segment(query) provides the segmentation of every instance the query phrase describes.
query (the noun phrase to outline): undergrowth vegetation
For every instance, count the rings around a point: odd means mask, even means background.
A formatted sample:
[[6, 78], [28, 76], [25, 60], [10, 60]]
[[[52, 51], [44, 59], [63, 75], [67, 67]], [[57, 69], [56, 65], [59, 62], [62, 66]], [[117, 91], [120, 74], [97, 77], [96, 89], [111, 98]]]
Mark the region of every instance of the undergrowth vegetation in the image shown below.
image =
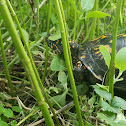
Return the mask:
[[[43, 125], [54, 126], [52, 125], [61, 126], [83, 126], [81, 125], [90, 126], [104, 126], [108, 125], [115, 126], [125, 126], [126, 124], [125, 112], [126, 108], [126, 86], [120, 87], [120, 92], [124, 92], [124, 94], [118, 92], [114, 92], [114, 87], [117, 82], [124, 81], [121, 77], [124, 73], [126, 69], [126, 47], [122, 48], [116, 55], [116, 44], [117, 34], [125, 34], [126, 30], [126, 0], [45, 0], [0, 0], [0, 126], [30, 126]], [[89, 82], [89, 78], [93, 78], [93, 74], [89, 71], [85, 74], [89, 77], [80, 82], [73, 78], [78, 78], [86, 75], [73, 73], [75, 67], [72, 61], [68, 40], [74, 40], [83, 48], [84, 43], [93, 39], [100, 37], [102, 35], [112, 35], [112, 50], [111, 55], [105, 46], [101, 46], [99, 48], [104, 58], [106, 64], [109, 70], [106, 74], [105, 84], [103, 85], [104, 82], [98, 81]], [[64, 55], [59, 54], [59, 49], [55, 50], [47, 45], [47, 35], [51, 42], [62, 39], [62, 43]], [[118, 68], [119, 73], [115, 75], [115, 68]]]

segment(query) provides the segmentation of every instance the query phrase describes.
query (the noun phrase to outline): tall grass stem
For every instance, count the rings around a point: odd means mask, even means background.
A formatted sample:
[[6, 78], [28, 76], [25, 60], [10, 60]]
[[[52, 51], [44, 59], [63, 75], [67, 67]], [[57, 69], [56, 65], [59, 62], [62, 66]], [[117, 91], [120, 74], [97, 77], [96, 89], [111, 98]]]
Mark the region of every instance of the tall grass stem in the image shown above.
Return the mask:
[[64, 19], [62, 14], [64, 13], [61, 8], [60, 9], [62, 2], [61, 4], [61, 0], [55, 0], [55, 5], [57, 10], [57, 14], [59, 19], [60, 25], [61, 34], [62, 38], [62, 42], [64, 54], [64, 56], [66, 64], [69, 77], [72, 89], [74, 101], [76, 109], [78, 119], [79, 123], [80, 126], [83, 126], [83, 123], [80, 109], [77, 95], [75, 83], [72, 70], [71, 67], [69, 54], [70, 56], [68, 49], [69, 48], [68, 44], [69, 44], [67, 40], [69, 39], [65, 37], [67, 37], [66, 33], [68, 32], [65, 32], [65, 25], [64, 27], [65, 17]]
[[116, 14], [113, 27], [113, 31], [112, 42], [112, 51], [110, 64], [108, 73], [107, 78], [109, 85], [109, 91], [112, 95], [113, 97], [114, 95], [114, 84], [115, 70], [115, 62], [116, 48], [117, 35], [118, 27], [120, 16], [121, 9], [123, 0], [119, 0], [117, 4]]
[[29, 79], [31, 83], [35, 93], [37, 101], [41, 111], [42, 111], [43, 115], [45, 119], [46, 124], [49, 126], [53, 126], [54, 124], [51, 117], [47, 107], [43, 96], [41, 92], [41, 90], [38, 83], [37, 78], [34, 72], [33, 67], [31, 63], [29, 58], [26, 53], [22, 43], [19, 37], [13, 21], [7, 6], [5, 0], [0, 0], [0, 12], [2, 16], [5, 23], [5, 25], [7, 29], [8, 30], [13, 42], [13, 44], [14, 44], [17, 51], [26, 71]]

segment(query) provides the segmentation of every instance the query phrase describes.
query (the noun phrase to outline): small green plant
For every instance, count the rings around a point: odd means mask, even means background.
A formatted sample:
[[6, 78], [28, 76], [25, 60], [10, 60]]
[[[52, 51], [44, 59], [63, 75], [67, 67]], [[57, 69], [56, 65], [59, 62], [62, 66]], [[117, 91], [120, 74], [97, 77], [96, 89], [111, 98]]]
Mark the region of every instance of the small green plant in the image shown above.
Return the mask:
[[15, 111], [17, 113], [19, 113], [23, 110], [18, 107], [20, 106], [13, 106], [12, 108], [8, 108], [5, 104], [1, 103], [0, 106], [0, 125], [3, 126], [10, 126], [8, 125], [14, 126], [18, 123], [17, 122], [16, 120], [12, 120], [12, 118], [16, 118], [15, 114], [14, 116]]
[[[126, 69], [126, 55], [125, 57], [126, 51], [126, 47], [124, 47], [120, 49], [117, 53], [115, 57], [115, 66], [118, 70], [119, 68], [119, 72], [117, 76], [118, 77], [114, 77], [114, 83], [112, 84], [114, 84], [119, 81], [122, 81], [123, 79], [124, 78], [120, 78], [123, 73]], [[110, 60], [111, 60], [110, 54], [107, 48], [108, 47], [106, 47], [102, 45], [99, 47], [99, 48], [105, 60], [105, 62], [109, 69]]]
[[125, 110], [126, 110], [126, 101], [123, 99], [119, 97], [115, 96], [114, 97], [112, 100], [112, 94], [108, 92], [108, 91], [107, 87], [102, 85], [102, 86], [98, 84], [99, 85], [93, 85], [94, 90], [101, 98], [99, 102], [99, 105], [102, 107], [100, 111], [96, 113], [98, 114], [97, 115], [101, 120], [101, 121], [105, 122], [104, 121], [108, 124], [112, 126], [122, 126], [126, 125], [126, 120], [123, 112], [122, 109]]
[[[111, 93], [109, 93], [109, 86], [105, 86], [98, 84], [97, 85], [93, 85], [94, 91], [101, 97], [100, 102], [100, 106], [102, 107], [102, 111], [97, 113], [97, 115], [101, 120], [106, 122], [108, 124], [112, 126], [116, 125], [117, 126], [122, 126], [126, 125], [126, 120], [124, 115], [121, 109], [126, 110], [126, 101], [123, 99], [119, 97], [115, 96], [113, 97]], [[124, 78], [120, 78], [123, 73], [126, 69], [126, 56], [125, 58], [126, 51], [126, 47], [122, 47], [117, 53], [115, 57], [115, 66], [119, 71], [118, 75], [116, 77], [114, 74], [114, 81], [113, 85], [117, 83], [116, 82], [124, 80], [122, 79]], [[111, 58], [110, 54], [106, 46], [101, 45], [99, 48], [104, 58], [105, 62], [109, 69], [109, 67]]]

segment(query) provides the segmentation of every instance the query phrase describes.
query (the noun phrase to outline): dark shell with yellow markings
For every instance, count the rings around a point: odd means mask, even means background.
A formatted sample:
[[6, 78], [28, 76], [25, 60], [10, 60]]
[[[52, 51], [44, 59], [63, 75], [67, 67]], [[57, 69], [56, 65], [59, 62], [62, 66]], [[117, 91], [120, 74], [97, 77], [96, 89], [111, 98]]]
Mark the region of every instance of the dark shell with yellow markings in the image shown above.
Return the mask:
[[[73, 41], [69, 40], [70, 45], [71, 53], [73, 64], [73, 71], [74, 77], [76, 82], [80, 82], [87, 81], [89, 85], [90, 84], [94, 84], [100, 80], [102, 81], [108, 69], [106, 65], [105, 66], [105, 62], [101, 53], [99, 50], [99, 46], [102, 45], [106, 46], [111, 54], [112, 50], [112, 37], [111, 35], [105, 36], [104, 35], [100, 37], [84, 43], [80, 48], [79, 45]], [[126, 71], [124, 71], [123, 75], [120, 77], [123, 77], [124, 80], [116, 83], [115, 88], [115, 94], [117, 94], [119, 96], [126, 98], [126, 77]], [[48, 39], [48, 37], [47, 36], [46, 40], [49, 46], [54, 50], [58, 49], [60, 53], [63, 53], [62, 43], [61, 39], [54, 41]], [[120, 34], [121, 35], [117, 35], [117, 39], [116, 52], [118, 52], [122, 47], [126, 47], [126, 35]], [[118, 72], [118, 71], [119, 70], [115, 71]], [[93, 74], [94, 76], [91, 75]]]
[[[107, 67], [105, 64], [105, 62], [101, 53], [99, 50], [99, 46], [102, 45], [106, 46], [111, 54], [112, 48], [112, 36], [104, 36], [104, 35], [100, 37], [90, 41], [91, 42], [87, 42], [82, 45], [83, 48], [80, 48], [78, 56], [79, 58], [86, 67], [86, 68], [92, 72], [92, 73], [97, 79], [102, 80], [108, 68]], [[126, 35], [121, 34], [117, 36], [117, 40], [116, 51], [117, 53], [122, 47], [126, 47]]]
[[[106, 46], [111, 54], [112, 50], [112, 36], [110, 35], [104, 36], [106, 35], [103, 35], [99, 37], [92, 40], [88, 42], [85, 42], [81, 47], [74, 41], [69, 40], [70, 47], [72, 59], [73, 64], [74, 68], [73, 70], [76, 78], [79, 80], [82, 80], [79, 77], [81, 72], [82, 76], [84, 76], [84, 73], [85, 75], [87, 71], [85, 70], [87, 69], [93, 74], [95, 78], [102, 81], [104, 76], [108, 69], [106, 65], [102, 55], [99, 49], [99, 46], [102, 45]], [[54, 50], [56, 50], [57, 49], [62, 55], [63, 51], [62, 43], [61, 39], [54, 41], [48, 39], [48, 37], [51, 35], [48, 35], [46, 39], [47, 42], [50, 47]], [[126, 47], [126, 35], [122, 34], [118, 35], [117, 34], [117, 39], [116, 52], [118, 52], [122, 47]], [[84, 78], [85, 80], [85, 77]]]

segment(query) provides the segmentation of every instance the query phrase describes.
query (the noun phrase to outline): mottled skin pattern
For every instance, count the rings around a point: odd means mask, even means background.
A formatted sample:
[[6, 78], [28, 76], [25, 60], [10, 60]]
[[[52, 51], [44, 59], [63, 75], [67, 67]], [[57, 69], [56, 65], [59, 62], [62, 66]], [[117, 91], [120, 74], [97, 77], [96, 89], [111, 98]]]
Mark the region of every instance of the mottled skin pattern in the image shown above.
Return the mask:
[[[92, 40], [88, 42], [85, 42], [81, 47], [74, 41], [69, 41], [71, 52], [72, 59], [73, 63], [73, 69], [75, 80], [78, 81], [82, 82], [83, 80], [86, 81], [88, 80], [91, 84], [94, 84], [98, 80], [102, 81], [104, 78], [108, 68], [107, 67], [105, 64], [103, 57], [100, 51], [99, 50], [99, 46], [102, 45], [106, 46], [111, 54], [112, 48], [112, 36], [110, 35], [107, 36], [103, 35], [98, 38]], [[61, 39], [54, 41], [49, 40], [47, 36], [47, 39], [46, 39], [49, 46], [53, 49], [58, 49], [60, 53], [63, 53], [62, 44], [62, 43]], [[117, 41], [116, 52], [118, 52], [122, 47], [126, 47], [126, 35], [121, 34], [117, 36]], [[121, 92], [122, 94], [122, 90], [126, 91], [126, 72], [124, 72], [123, 76], [124, 80], [116, 84], [116, 89], [119, 89], [119, 91], [121, 90], [120, 94]], [[91, 75], [93, 74], [94, 76]], [[126, 96], [126, 93], [125, 94]]]

